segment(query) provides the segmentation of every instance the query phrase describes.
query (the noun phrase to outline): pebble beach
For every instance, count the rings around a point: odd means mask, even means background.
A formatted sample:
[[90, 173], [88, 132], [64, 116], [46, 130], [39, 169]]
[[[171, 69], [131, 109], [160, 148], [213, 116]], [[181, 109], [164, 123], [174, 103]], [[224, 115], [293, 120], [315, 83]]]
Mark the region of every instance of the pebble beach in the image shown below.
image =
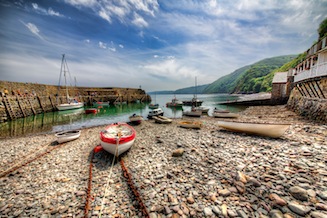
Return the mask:
[[[270, 138], [231, 132], [218, 127], [217, 121], [226, 119], [203, 116], [199, 118], [184, 118], [182, 119], [202, 121], [203, 125], [201, 129], [186, 129], [178, 126], [179, 119], [173, 119], [172, 124], [158, 124], [151, 120], [147, 120], [134, 127], [137, 133], [135, 142], [131, 149], [121, 157], [130, 173], [151, 218], [186, 217], [269, 217], [280, 218], [304, 217], [327, 218], [327, 125], [316, 123], [299, 116], [282, 106], [252, 106], [241, 112], [238, 121], [268, 123], [289, 123], [290, 127], [281, 138]], [[79, 139], [60, 145], [57, 144], [54, 134], [42, 134], [25, 137], [0, 139], [0, 173], [19, 165], [23, 162], [47, 151], [48, 153], [0, 178], [0, 217], [143, 217], [143, 216], [122, 172], [121, 164], [115, 160], [113, 156], [104, 151], [93, 154], [93, 149], [100, 144], [99, 133], [104, 126], [83, 129]], [[90, 161], [92, 165], [92, 177], [89, 207], [85, 210], [90, 174]]]

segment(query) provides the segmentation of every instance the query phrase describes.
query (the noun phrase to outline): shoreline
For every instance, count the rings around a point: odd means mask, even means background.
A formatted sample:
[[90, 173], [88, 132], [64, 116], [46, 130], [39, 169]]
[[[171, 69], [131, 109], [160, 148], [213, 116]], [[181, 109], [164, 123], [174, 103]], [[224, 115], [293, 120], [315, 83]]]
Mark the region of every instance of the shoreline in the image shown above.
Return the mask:
[[[252, 106], [241, 112], [238, 121], [291, 123], [290, 127], [280, 139], [274, 139], [230, 132], [218, 127], [217, 121], [222, 119], [210, 117], [192, 118], [187, 119], [201, 120], [204, 126], [201, 130], [182, 129], [176, 124], [182, 119], [173, 119], [173, 124], [157, 124], [150, 120], [134, 127], [137, 133], [136, 140], [132, 148], [122, 157], [131, 175], [152, 218], [167, 217], [270, 217], [274, 216], [299, 217], [327, 217], [327, 148], [325, 144], [327, 135], [327, 126], [308, 121], [290, 111], [284, 106]], [[92, 149], [99, 144], [99, 133], [104, 126], [83, 128], [79, 139], [67, 143], [59, 148], [0, 179], [0, 211], [1, 217], [13, 216], [22, 217], [33, 215], [40, 217], [84, 217], [85, 198], [87, 194], [87, 184], [89, 176], [89, 162], [91, 158]], [[97, 217], [101, 213], [105, 217], [142, 217], [131, 195], [119, 163], [110, 168], [113, 157], [104, 151], [95, 154], [93, 161], [91, 201], [88, 217]], [[42, 134], [33, 136], [1, 139], [0, 152], [1, 160], [0, 171], [5, 170], [27, 157], [55, 146], [52, 142], [56, 140], [54, 134]], [[173, 157], [172, 153], [177, 149], [184, 151], [181, 157]], [[113, 175], [108, 179], [111, 169]], [[101, 212], [101, 204], [105, 206]]]

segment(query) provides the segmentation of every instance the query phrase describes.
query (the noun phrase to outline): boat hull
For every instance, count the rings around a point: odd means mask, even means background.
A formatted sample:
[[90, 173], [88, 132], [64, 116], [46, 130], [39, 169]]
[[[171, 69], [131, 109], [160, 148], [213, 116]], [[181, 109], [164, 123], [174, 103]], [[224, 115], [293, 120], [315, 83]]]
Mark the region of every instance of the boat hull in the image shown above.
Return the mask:
[[215, 118], [238, 118], [239, 116], [239, 114], [234, 113], [230, 113], [220, 112], [222, 113], [218, 112], [214, 112], [213, 115]]
[[[136, 134], [136, 132], [133, 127], [125, 123], [117, 123], [107, 126], [104, 130], [100, 132], [100, 138], [101, 142], [100, 143], [104, 150], [116, 156], [118, 156], [130, 149], [133, 144], [135, 140]], [[116, 150], [116, 146], [117, 148], [117, 153]]]
[[172, 120], [166, 117], [162, 116], [156, 116], [152, 118], [154, 119], [156, 123], [165, 124], [173, 123], [172, 122]]
[[60, 132], [54, 135], [57, 137], [57, 141], [59, 144], [74, 140], [80, 137], [81, 131], [82, 130], [70, 130], [66, 131]]
[[59, 111], [68, 110], [76, 109], [81, 108], [84, 106], [84, 103], [80, 102], [76, 103], [71, 103], [61, 104], [57, 105], [57, 108]]
[[138, 115], [134, 116], [130, 116], [129, 118], [130, 122], [137, 124], [139, 124], [143, 121], [143, 117]]
[[99, 111], [95, 108], [89, 108], [91, 109], [86, 109], [85, 112], [87, 114], [95, 114]]
[[202, 127], [202, 123], [201, 122], [193, 121], [181, 121], [180, 123], [179, 121], [179, 126], [185, 128], [200, 129]]
[[202, 111], [185, 111], [187, 112], [183, 112], [184, 117], [185, 116], [194, 117], [201, 117], [202, 113]]
[[241, 132], [253, 135], [258, 135], [268, 137], [277, 138], [282, 136], [287, 129], [288, 129], [290, 125], [288, 124], [277, 124], [257, 123], [250, 123], [234, 122], [222, 121], [218, 121], [218, 126], [219, 126], [225, 129], [236, 132]]

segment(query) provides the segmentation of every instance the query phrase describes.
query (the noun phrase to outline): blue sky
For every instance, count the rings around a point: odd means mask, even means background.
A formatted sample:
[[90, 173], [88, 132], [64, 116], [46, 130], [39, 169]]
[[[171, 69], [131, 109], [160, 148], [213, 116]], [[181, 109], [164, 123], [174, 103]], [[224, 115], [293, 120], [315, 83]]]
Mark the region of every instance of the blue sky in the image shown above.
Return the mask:
[[193, 86], [195, 76], [199, 85], [209, 83], [242, 67], [270, 57], [301, 53], [308, 49], [317, 38], [317, 29], [320, 23], [327, 15], [327, 0], [181, 0], [45, 0], [41, 1], [11, 0], [6, 1], [0, 0], [0, 80], [22, 82], [28, 82], [57, 85], [59, 80], [61, 57], [65, 53], [71, 75], [76, 78], [77, 86], [108, 87], [126, 87], [137, 88], [141, 86], [145, 91], [172, 90]]

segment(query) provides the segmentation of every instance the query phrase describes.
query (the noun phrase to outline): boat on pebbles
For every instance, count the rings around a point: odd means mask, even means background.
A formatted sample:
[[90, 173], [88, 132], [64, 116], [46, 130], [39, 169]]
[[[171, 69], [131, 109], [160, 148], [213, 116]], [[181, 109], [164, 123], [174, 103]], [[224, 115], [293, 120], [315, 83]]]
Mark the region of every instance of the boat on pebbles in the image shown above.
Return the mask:
[[74, 140], [80, 137], [81, 131], [82, 130], [66, 130], [68, 131], [64, 131], [56, 133], [55, 136], [57, 137], [57, 141], [59, 144]]
[[179, 124], [180, 127], [187, 128], [196, 129], [200, 129], [202, 126], [202, 122], [197, 121], [193, 121], [189, 120], [190, 121], [183, 120], [185, 121], [180, 121]]
[[156, 123], [165, 124], [167, 124], [172, 123], [172, 119], [167, 118], [169, 117], [161, 116], [153, 116], [152, 118], [154, 119]]
[[134, 114], [133, 115], [129, 117], [130, 122], [134, 124], [139, 124], [144, 120], [143, 117], [144, 116]]
[[100, 132], [100, 138], [101, 142], [100, 143], [104, 150], [116, 156], [117, 157], [123, 153], [130, 149], [134, 142], [136, 137], [136, 132], [133, 127], [125, 123], [113, 123]]
[[253, 135], [257, 135], [262, 136], [276, 138], [281, 137], [289, 127], [291, 125], [287, 124], [279, 124], [259, 123], [240, 122], [224, 121], [218, 121], [218, 126], [230, 131], [237, 132], [241, 132]]

